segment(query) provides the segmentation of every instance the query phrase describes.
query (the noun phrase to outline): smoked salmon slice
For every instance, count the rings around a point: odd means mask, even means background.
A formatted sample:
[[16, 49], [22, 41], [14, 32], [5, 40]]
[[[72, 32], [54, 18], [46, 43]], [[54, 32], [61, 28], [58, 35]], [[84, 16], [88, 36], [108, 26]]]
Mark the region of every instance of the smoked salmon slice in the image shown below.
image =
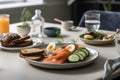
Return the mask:
[[53, 50], [53, 54], [57, 54], [52, 56], [51, 56], [43, 60], [43, 62], [51, 64], [61, 64], [65, 62], [67, 58], [67, 57], [72, 53], [65, 49], [60, 48], [62, 49], [59, 48], [57, 49], [54, 51]]
[[65, 59], [70, 55], [70, 52], [68, 50], [64, 49], [62, 49], [60, 53], [55, 56], [55, 58], [58, 60], [66, 58]]

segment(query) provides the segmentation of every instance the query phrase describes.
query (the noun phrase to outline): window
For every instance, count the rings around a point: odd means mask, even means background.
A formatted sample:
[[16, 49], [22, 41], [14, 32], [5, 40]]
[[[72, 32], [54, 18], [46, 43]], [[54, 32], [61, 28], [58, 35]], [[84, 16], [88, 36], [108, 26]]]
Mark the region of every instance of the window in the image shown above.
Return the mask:
[[44, 0], [0, 0], [0, 9], [11, 8], [21, 7], [25, 6], [38, 5], [44, 4]]
[[19, 2], [36, 2], [43, 3], [43, 0], [0, 0], [0, 4], [10, 3]]
[[6, 3], [17, 2], [22, 2], [26, 0], [0, 0], [0, 3]]

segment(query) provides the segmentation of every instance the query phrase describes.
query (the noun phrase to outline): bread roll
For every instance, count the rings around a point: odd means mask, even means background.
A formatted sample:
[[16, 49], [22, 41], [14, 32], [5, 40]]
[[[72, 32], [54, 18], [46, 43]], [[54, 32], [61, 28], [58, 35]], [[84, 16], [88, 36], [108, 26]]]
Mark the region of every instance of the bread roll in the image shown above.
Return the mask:
[[15, 33], [7, 33], [1, 40], [1, 45], [5, 47], [7, 47], [12, 46], [10, 44], [12, 40], [18, 39], [21, 38], [20, 35], [19, 35]]
[[1, 45], [5, 47], [23, 47], [28, 46], [33, 44], [33, 42], [31, 38], [30, 37], [30, 36], [21, 37], [21, 36], [16, 33], [7, 33], [1, 40]]

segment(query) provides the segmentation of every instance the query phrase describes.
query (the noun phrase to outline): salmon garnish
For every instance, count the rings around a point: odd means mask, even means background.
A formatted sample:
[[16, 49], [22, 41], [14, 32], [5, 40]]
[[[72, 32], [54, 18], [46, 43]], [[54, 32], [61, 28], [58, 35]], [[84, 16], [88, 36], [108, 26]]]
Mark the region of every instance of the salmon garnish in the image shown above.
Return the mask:
[[51, 64], [61, 64], [65, 62], [67, 58], [67, 57], [72, 53], [68, 51], [68, 50], [60, 48], [56, 49], [54, 52], [53, 50], [53, 54], [57, 54], [52, 56], [51, 56], [45, 59], [43, 62]]
[[57, 54], [59, 54], [62, 50], [62, 48], [57, 48], [55, 51], [54, 49], [52, 53], [56, 55]]
[[58, 60], [62, 59], [66, 58], [65, 59], [72, 53], [65, 49], [62, 49], [60, 53], [54, 57]]

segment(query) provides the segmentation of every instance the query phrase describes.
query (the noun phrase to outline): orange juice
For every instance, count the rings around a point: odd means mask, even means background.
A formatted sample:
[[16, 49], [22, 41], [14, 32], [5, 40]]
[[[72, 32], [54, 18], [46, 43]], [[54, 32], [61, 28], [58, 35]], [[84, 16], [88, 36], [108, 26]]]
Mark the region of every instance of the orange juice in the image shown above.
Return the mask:
[[0, 15], [0, 34], [6, 33], [9, 32], [9, 23], [10, 25], [9, 15], [5, 14], [4, 15]]

